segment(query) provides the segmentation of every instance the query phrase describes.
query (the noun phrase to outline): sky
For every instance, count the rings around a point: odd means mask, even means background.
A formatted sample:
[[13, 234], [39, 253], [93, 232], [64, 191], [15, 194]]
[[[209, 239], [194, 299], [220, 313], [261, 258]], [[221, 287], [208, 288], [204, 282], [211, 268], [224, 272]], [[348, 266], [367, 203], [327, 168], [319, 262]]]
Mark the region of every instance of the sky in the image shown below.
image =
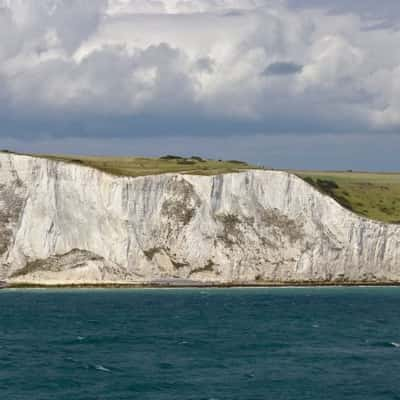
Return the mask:
[[23, 152], [157, 156], [165, 154], [196, 155], [220, 159], [239, 159], [274, 168], [319, 169], [343, 169], [389, 171], [400, 171], [400, 2], [396, 0], [166, 0], [0, 0], [0, 148]]

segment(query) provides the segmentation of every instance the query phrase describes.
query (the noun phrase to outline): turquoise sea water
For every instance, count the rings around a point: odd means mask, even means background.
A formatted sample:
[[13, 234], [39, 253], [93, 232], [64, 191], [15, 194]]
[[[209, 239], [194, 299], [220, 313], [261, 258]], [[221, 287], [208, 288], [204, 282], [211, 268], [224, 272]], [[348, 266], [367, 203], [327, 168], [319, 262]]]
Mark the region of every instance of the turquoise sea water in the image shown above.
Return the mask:
[[293, 289], [73, 290], [0, 290], [0, 399], [17, 400], [161, 399], [244, 399], [248, 400], [265, 399], [336, 399], [400, 399], [400, 288], [299, 288]]

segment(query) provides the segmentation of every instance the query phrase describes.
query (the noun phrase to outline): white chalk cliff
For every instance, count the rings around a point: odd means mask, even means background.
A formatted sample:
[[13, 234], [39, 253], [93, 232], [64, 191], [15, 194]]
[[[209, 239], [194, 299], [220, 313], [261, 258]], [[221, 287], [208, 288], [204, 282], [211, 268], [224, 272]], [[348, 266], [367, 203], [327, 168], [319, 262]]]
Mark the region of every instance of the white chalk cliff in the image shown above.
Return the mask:
[[250, 170], [246, 172], [209, 177], [171, 174], [133, 178], [113, 176], [88, 167], [27, 156], [0, 153], [0, 280], [41, 284], [148, 283], [154, 282], [197, 281], [212, 283], [288, 282], [340, 282], [344, 281], [379, 282], [400, 281], [400, 226], [374, 222], [353, 214], [294, 175], [284, 172]]

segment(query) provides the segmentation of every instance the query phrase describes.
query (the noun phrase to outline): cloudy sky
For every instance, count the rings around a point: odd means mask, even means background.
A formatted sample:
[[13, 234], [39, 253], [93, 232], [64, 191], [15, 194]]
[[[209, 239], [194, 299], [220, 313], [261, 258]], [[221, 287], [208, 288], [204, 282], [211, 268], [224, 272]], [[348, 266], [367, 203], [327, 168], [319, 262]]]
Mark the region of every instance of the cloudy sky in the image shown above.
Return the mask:
[[400, 2], [395, 0], [144, 0], [0, 0], [0, 147], [19, 151], [71, 153], [150, 155], [173, 153], [230, 159], [236, 158], [278, 168], [400, 170]]

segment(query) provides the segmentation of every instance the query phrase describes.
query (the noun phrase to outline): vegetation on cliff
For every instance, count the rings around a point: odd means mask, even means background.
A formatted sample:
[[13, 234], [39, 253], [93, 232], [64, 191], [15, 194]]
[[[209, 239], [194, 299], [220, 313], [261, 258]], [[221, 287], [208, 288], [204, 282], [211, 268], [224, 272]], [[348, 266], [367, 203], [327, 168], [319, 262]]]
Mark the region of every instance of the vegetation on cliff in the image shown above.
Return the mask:
[[348, 171], [344, 172], [300, 171], [291, 171], [322, 192], [332, 197], [340, 204], [344, 207], [362, 216], [379, 221], [390, 223], [400, 223], [400, 173], [376, 173], [356, 172]]
[[242, 161], [232, 160], [227, 161], [206, 159], [196, 156], [184, 157], [172, 155], [168, 155], [157, 158], [143, 157], [112, 157], [90, 156], [47, 155], [38, 155], [38, 156], [66, 162], [72, 162], [95, 168], [114, 175], [135, 177], [161, 174], [166, 173], [185, 173], [199, 175], [212, 175], [237, 172], [249, 169], [257, 168]]

